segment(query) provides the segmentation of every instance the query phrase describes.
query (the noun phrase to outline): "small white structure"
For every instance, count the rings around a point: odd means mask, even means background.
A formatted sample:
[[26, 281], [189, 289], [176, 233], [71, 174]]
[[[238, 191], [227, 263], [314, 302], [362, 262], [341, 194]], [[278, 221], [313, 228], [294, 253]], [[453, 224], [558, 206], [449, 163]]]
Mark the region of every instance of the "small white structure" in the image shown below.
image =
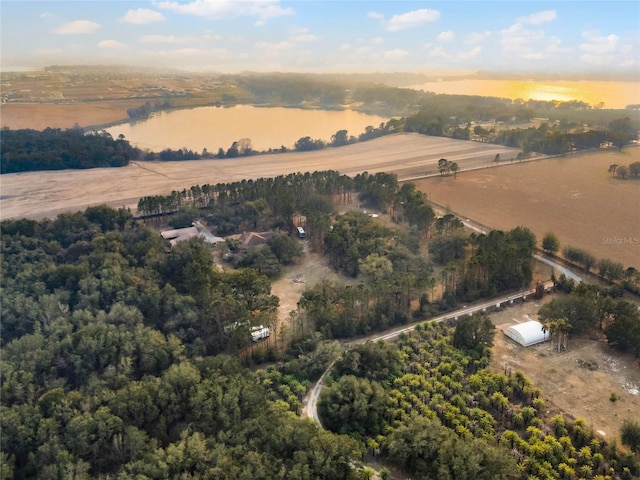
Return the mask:
[[161, 233], [162, 238], [169, 241], [171, 246], [175, 246], [179, 242], [183, 241], [187, 241], [193, 238], [201, 236], [198, 230], [195, 226], [190, 227], [163, 231]]
[[191, 227], [162, 231], [161, 235], [165, 240], [169, 240], [171, 246], [175, 246], [177, 242], [186, 241], [198, 237], [203, 238], [206, 243], [215, 244], [223, 241], [226, 239], [215, 236], [203, 225], [198, 221], [193, 223]]
[[526, 322], [510, 326], [504, 330], [504, 334], [518, 343], [526, 347], [546, 341], [549, 337], [549, 331], [543, 331], [543, 327], [540, 322], [531, 320]]
[[255, 343], [264, 338], [266, 338], [270, 336], [270, 332], [269, 328], [265, 327], [262, 325], [258, 326], [251, 329], [251, 333], [252, 341]]

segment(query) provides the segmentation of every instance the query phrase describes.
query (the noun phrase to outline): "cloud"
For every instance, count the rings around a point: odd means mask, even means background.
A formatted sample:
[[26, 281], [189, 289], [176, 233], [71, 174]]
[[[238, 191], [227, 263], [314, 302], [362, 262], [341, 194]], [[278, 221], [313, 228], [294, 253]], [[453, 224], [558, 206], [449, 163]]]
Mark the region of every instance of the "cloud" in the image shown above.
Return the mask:
[[502, 31], [501, 46], [502, 55], [509, 61], [516, 60], [536, 61], [552, 59], [557, 59], [562, 55], [571, 52], [572, 48], [563, 46], [561, 40], [555, 36], [548, 37], [543, 29], [528, 29], [521, 23], [517, 23]]
[[463, 51], [458, 53], [458, 58], [462, 59], [463, 60], [468, 60], [476, 58], [482, 53], [482, 47], [478, 46], [468, 51]]
[[454, 40], [455, 38], [455, 34], [453, 31], [449, 30], [450, 31], [444, 31], [440, 33], [437, 37], [437, 40], [441, 42], [450, 42]]
[[184, 49], [179, 49], [175, 50], [175, 53], [180, 56], [197, 56], [203, 53], [204, 52], [200, 49], [196, 48], [182, 48]]
[[501, 41], [502, 49], [502, 53], [506, 55], [520, 57], [530, 54], [535, 48], [540, 49], [544, 46], [545, 34], [543, 30], [531, 30], [525, 29], [521, 23], [517, 23], [502, 31], [502, 37]]
[[420, 9], [401, 14], [393, 15], [387, 25], [387, 30], [392, 31], [399, 31], [420, 26], [426, 23], [437, 21], [440, 17], [440, 13], [436, 10]]
[[153, 10], [142, 8], [136, 9], [129, 9], [122, 18], [121, 21], [132, 24], [147, 24], [160, 22], [165, 20], [165, 17], [159, 12]]
[[385, 51], [383, 55], [384, 59], [387, 60], [398, 60], [404, 58], [409, 55], [409, 52], [404, 50], [399, 49], [395, 49], [393, 50]]
[[120, 49], [127, 48], [127, 45], [121, 42], [114, 40], [103, 40], [97, 44], [98, 49], [99, 48], [106, 49]]
[[217, 41], [222, 40], [223, 36], [221, 35], [215, 34], [209, 31], [207, 31], [201, 36], [202, 40], [215, 40]]
[[429, 57], [435, 58], [448, 59], [450, 58], [450, 55], [446, 53], [442, 47], [440, 46], [436, 46], [431, 49], [428, 53]]
[[288, 41], [276, 42], [267, 42], [263, 41], [255, 43], [256, 48], [262, 51], [260, 55], [271, 58], [277, 57], [281, 55], [281, 54], [294, 48], [294, 43]]
[[87, 20], [77, 20], [62, 25], [53, 30], [53, 33], [64, 35], [84, 34], [88, 34], [92, 33], [101, 28], [101, 24]]
[[376, 45], [380, 45], [384, 43], [384, 38], [380, 37], [375, 37], [372, 41], [373, 44]]
[[148, 50], [140, 51], [139, 53], [146, 57], [171, 58], [177, 58], [181, 59], [185, 57], [195, 57], [201, 55], [204, 51], [200, 49], [196, 48], [181, 48], [183, 49], [163, 50]]
[[339, 46], [339, 51], [347, 51], [352, 49], [352, 45], [347, 43], [344, 43]]
[[580, 50], [588, 53], [592, 55], [609, 55], [615, 53], [619, 45], [620, 38], [614, 34], [604, 36], [597, 32], [593, 31], [583, 32], [583, 37], [586, 41], [580, 45]]
[[163, 35], [157, 34], [155, 35], [144, 35], [140, 37], [140, 41], [144, 43], [164, 43], [175, 44], [184, 43], [196, 40], [195, 37], [184, 37], [172, 35]]
[[232, 56], [229, 50], [225, 48], [213, 48], [205, 51], [206, 55], [211, 55], [218, 59], [225, 59], [232, 58]]
[[280, 6], [278, 0], [248, 0], [244, 1], [226, 0], [193, 0], [187, 3], [183, 3], [176, 1], [159, 1], [154, 3], [157, 7], [178, 13], [197, 16], [212, 20], [220, 20], [226, 18], [232, 18], [244, 16], [251, 17], [257, 17], [256, 25], [263, 25], [268, 19], [294, 14], [293, 9]]
[[48, 49], [44, 48], [46, 49], [37, 49], [36, 48], [35, 53], [41, 55], [58, 55], [64, 52], [63, 51], [63, 50], [59, 48], [52, 48]]
[[581, 53], [580, 58], [583, 62], [595, 65], [615, 65], [626, 66], [635, 64], [636, 62], [633, 58], [633, 49], [631, 45], [622, 43], [621, 38], [614, 34], [604, 35], [597, 31], [587, 31], [582, 34], [584, 41], [579, 47]]
[[44, 13], [40, 14], [40, 18], [55, 18], [55, 15], [53, 13], [47, 12], [42, 12]]
[[384, 15], [376, 12], [369, 12], [366, 17], [377, 20], [382, 20], [384, 19]]
[[468, 44], [476, 44], [481, 43], [488, 39], [491, 35], [491, 31], [486, 31], [484, 32], [474, 32], [469, 34], [464, 38], [464, 42]]
[[302, 34], [292, 37], [291, 36], [291, 40], [295, 42], [302, 43], [312, 42], [316, 41], [320, 39], [321, 38], [317, 36], [312, 34]]
[[555, 10], [548, 10], [535, 13], [525, 17], [521, 17], [516, 20], [519, 23], [535, 25], [540, 25], [547, 22], [555, 20], [557, 17]]

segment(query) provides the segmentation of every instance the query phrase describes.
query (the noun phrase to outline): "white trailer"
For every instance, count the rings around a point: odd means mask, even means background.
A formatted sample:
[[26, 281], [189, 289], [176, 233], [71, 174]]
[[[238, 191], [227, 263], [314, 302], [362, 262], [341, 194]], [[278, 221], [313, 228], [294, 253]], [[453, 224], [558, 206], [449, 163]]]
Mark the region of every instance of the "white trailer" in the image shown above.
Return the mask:
[[252, 341], [255, 343], [264, 338], [266, 338], [270, 336], [270, 332], [269, 328], [265, 327], [262, 325], [258, 326], [251, 329], [251, 333]]

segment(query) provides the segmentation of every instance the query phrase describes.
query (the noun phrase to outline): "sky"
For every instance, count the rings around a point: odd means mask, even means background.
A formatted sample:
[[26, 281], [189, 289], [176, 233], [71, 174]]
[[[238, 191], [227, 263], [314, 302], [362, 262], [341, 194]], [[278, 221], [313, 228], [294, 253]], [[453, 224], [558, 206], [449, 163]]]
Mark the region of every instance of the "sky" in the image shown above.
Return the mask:
[[110, 64], [176, 68], [187, 70], [232, 73], [246, 71], [319, 72], [467, 72], [587, 73], [631, 74], [640, 79], [640, 4], [637, 0], [621, 1], [392, 1], [164, 0], [141, 1], [113, 0], [55, 1], [0, 0], [0, 67], [3, 71], [40, 68], [49, 65]]

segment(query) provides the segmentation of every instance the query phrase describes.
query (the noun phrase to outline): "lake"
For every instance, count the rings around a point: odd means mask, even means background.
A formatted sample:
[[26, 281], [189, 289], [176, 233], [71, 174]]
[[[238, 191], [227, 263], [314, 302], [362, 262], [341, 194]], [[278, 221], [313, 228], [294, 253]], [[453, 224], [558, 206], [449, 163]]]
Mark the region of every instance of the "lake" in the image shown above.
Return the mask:
[[204, 107], [155, 113], [153, 117], [143, 121], [118, 125], [106, 129], [114, 138], [122, 134], [133, 144], [139, 148], [160, 151], [167, 148], [176, 150], [184, 147], [199, 152], [204, 148], [214, 153], [220, 148], [227, 150], [233, 142], [245, 138], [249, 138], [253, 149], [259, 151], [279, 148], [283, 145], [288, 148], [292, 148], [297, 140], [307, 136], [329, 142], [332, 136], [339, 130], [346, 129], [349, 135], [357, 136], [365, 131], [366, 126], [378, 127], [380, 123], [387, 122], [388, 118], [347, 110], [338, 111], [312, 110], [277, 107], [257, 107], [245, 105], [238, 105], [231, 107]]
[[428, 91], [440, 94], [474, 95], [507, 98], [514, 100], [520, 98], [526, 100], [559, 101], [564, 102], [572, 100], [578, 100], [595, 107], [602, 102], [604, 108], [611, 109], [622, 109], [631, 104], [640, 104], [640, 86], [638, 82], [604, 81], [534, 81], [483, 79], [445, 80], [436, 81], [408, 87], [414, 89]]
[[[337, 130], [346, 129], [349, 135], [358, 136], [369, 126], [377, 127], [389, 118], [347, 110], [335, 111], [238, 105], [230, 107], [203, 107], [155, 113], [153, 117], [143, 121], [122, 124], [106, 129], [114, 138], [122, 134], [133, 144], [140, 148], [158, 152], [167, 148], [175, 149], [186, 148], [199, 152], [204, 148], [214, 153], [220, 148], [227, 150], [233, 142], [248, 137], [254, 150], [279, 149], [282, 145], [292, 149], [297, 139], [307, 136], [329, 142]], [[466, 79], [462, 80], [442, 80], [408, 87], [443, 94], [490, 96], [513, 99], [534, 99], [546, 101], [563, 101], [578, 100], [593, 106], [603, 103], [604, 108], [624, 109], [628, 104], [640, 104], [640, 89], [637, 82], [603, 81], [538, 81]]]

